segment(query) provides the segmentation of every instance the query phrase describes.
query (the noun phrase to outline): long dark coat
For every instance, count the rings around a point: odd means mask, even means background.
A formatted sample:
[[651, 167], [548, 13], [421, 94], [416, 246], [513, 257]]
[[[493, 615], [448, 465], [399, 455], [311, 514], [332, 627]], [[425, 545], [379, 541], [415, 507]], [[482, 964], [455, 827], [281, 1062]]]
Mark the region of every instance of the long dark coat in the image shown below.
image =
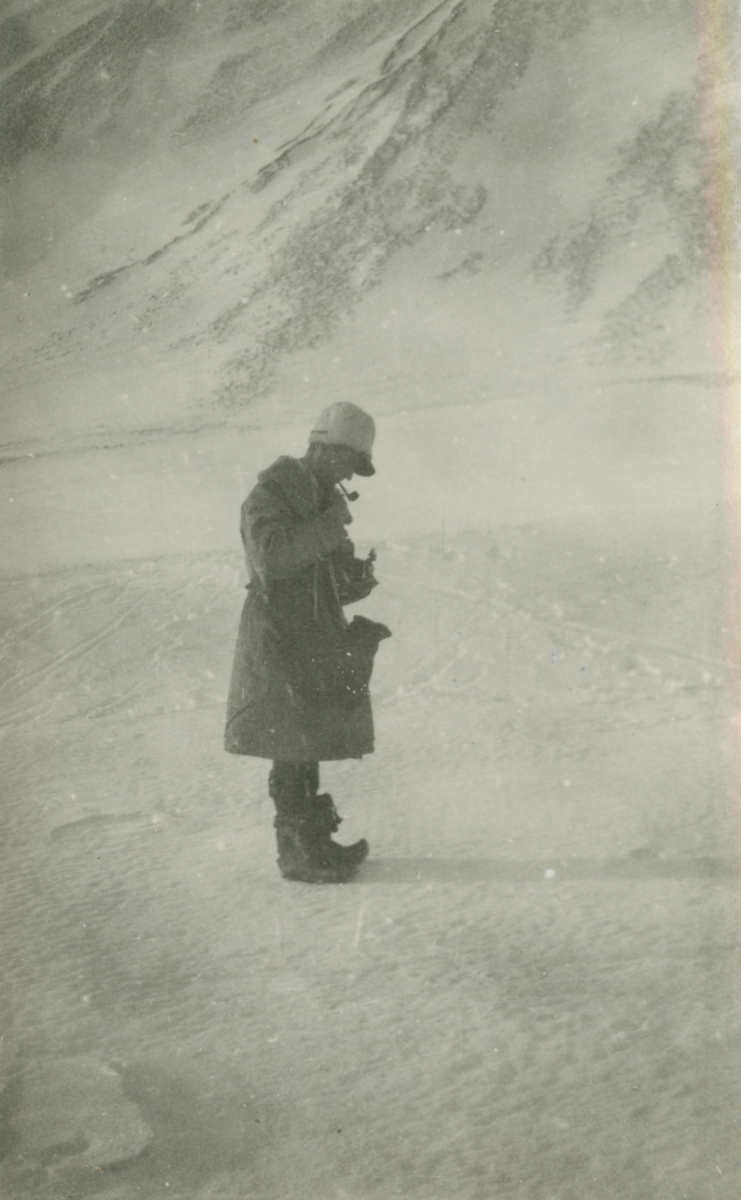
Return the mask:
[[228, 701], [225, 746], [228, 752], [272, 759], [318, 761], [358, 758], [373, 751], [373, 725], [370, 698], [367, 685], [379, 639], [389, 634], [384, 627], [357, 617], [348, 628], [342, 609], [341, 564], [358, 563], [347, 535], [338, 531], [338, 519], [324, 510], [329, 497], [304, 461], [283, 456], [258, 476], [258, 483], [242, 505], [241, 531], [250, 579], [238, 635]]

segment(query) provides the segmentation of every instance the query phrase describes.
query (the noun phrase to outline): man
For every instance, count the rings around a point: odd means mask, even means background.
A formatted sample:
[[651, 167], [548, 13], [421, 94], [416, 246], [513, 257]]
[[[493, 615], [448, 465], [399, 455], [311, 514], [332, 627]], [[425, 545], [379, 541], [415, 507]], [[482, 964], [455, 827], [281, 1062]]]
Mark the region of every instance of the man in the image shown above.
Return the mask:
[[228, 702], [225, 747], [230, 752], [272, 759], [268, 788], [275, 805], [279, 868], [284, 878], [309, 882], [345, 882], [353, 876], [370, 850], [365, 839], [345, 847], [330, 839], [341, 823], [330, 794], [319, 794], [319, 762], [361, 757], [373, 750], [373, 723], [368, 685], [379, 640], [391, 635], [386, 627], [358, 616], [348, 625], [342, 606], [367, 596], [374, 586], [373, 553], [364, 561], [357, 558], [345, 528], [352, 520], [341, 484], [356, 475], [369, 476], [375, 473], [371, 457], [375, 428], [372, 418], [355, 405], [341, 401], [324, 410], [310, 434], [308, 450], [301, 460], [283, 456], [258, 476], [258, 482], [242, 506], [241, 532], [250, 580], [238, 636]]

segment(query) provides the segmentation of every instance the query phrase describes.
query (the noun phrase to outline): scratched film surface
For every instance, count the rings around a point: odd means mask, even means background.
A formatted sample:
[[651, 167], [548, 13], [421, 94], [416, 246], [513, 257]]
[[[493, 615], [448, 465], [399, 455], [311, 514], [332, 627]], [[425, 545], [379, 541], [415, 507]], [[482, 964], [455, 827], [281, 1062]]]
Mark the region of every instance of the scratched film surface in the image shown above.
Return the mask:
[[[667, 1200], [738, 1197], [737, 870], [728, 602], [732, 563], [723, 438], [725, 372], [713, 306], [712, 112], [708, 113], [708, 22], [723, 6], [640, 2], [269, 0], [11, 0], [0, 9], [3, 304], [1, 773], [3, 1034], [0, 1044], [0, 1189], [7, 1197], [207, 1200]], [[284, 884], [277, 873], [265, 763], [222, 753], [223, 708], [244, 585], [237, 512], [257, 473], [280, 453], [301, 454], [316, 413], [340, 398], [360, 403], [377, 419], [376, 476], [360, 482], [352, 533], [360, 552], [376, 546], [379, 587], [358, 609], [392, 627], [372, 680], [377, 750], [368, 760], [327, 765], [322, 776], [345, 817], [342, 841], [368, 836], [372, 856], [355, 882], [339, 888]]]

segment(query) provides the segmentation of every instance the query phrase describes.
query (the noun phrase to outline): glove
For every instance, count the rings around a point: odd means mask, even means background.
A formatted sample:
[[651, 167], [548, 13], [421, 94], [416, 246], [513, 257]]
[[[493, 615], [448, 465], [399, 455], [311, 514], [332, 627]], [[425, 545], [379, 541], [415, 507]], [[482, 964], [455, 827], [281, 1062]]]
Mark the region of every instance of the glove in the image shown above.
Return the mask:
[[342, 605], [353, 603], [367, 597], [378, 582], [375, 578], [373, 570], [373, 564], [375, 560], [375, 550], [364, 561], [344, 552], [344, 547], [340, 547], [334, 552], [333, 562], [340, 601]]

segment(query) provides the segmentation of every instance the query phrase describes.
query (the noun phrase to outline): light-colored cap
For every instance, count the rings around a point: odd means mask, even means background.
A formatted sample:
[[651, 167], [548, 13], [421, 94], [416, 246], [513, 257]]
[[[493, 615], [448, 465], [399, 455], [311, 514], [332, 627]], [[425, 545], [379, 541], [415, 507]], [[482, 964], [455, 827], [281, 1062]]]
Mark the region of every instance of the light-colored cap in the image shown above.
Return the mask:
[[371, 458], [371, 454], [375, 433], [375, 425], [373, 419], [359, 407], [349, 402], [338, 402], [323, 410], [309, 435], [309, 444], [315, 443], [348, 447], [356, 452], [358, 457], [354, 473], [364, 476], [369, 476], [375, 473]]

